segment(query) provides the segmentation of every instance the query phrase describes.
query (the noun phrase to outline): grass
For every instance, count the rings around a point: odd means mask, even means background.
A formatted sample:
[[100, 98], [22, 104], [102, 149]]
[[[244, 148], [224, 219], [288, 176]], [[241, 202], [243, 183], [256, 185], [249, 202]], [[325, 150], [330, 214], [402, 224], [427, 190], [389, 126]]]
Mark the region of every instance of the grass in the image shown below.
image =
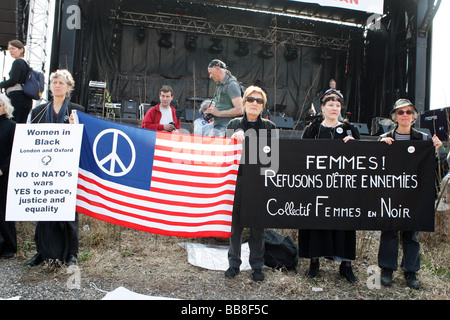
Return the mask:
[[[394, 272], [394, 282], [391, 288], [374, 288], [367, 283], [374, 283], [374, 274], [369, 267], [377, 265], [377, 256], [380, 231], [357, 231], [357, 258], [352, 265], [359, 280], [356, 284], [351, 284], [338, 275], [339, 263], [321, 258], [321, 268], [317, 278], [309, 280], [304, 276], [309, 264], [309, 259], [300, 259], [297, 274], [291, 271], [265, 269], [266, 280], [260, 283], [253, 282], [249, 271], [243, 271], [233, 280], [225, 280], [222, 271], [212, 271], [199, 268], [188, 263], [186, 251], [178, 244], [182, 242], [223, 243], [224, 239], [208, 238], [188, 239], [151, 234], [110, 224], [80, 214], [80, 238], [79, 265], [82, 275], [82, 283], [107, 283], [110, 287], [102, 289], [109, 291], [121, 286], [138, 293], [184, 299], [267, 300], [279, 299], [288, 300], [346, 300], [350, 299], [365, 300], [448, 300], [450, 290], [450, 244], [425, 234], [421, 236], [421, 253], [422, 267], [418, 274], [421, 285], [421, 290], [412, 290], [406, 287], [402, 272]], [[19, 248], [17, 256], [25, 260], [30, 258], [35, 254], [34, 238], [34, 224], [27, 222], [17, 222]], [[297, 243], [297, 230], [276, 230], [283, 235], [288, 235]], [[28, 281], [35, 281], [36, 272], [42, 272], [34, 270]], [[51, 272], [65, 272], [52, 269]], [[401, 260], [401, 247], [399, 257]]]

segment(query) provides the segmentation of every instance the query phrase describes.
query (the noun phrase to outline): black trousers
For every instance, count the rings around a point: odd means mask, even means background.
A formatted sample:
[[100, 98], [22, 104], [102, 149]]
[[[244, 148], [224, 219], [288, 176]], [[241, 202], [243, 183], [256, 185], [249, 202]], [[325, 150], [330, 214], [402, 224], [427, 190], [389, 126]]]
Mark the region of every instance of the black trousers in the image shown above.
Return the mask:
[[17, 249], [17, 243], [15, 222], [5, 222], [6, 207], [7, 187], [7, 176], [2, 176], [0, 179], [0, 254], [7, 253], [16, 253]]
[[14, 108], [13, 116], [13, 120], [17, 123], [26, 123], [28, 115], [32, 107], [32, 99], [31, 99], [27, 96], [20, 90], [16, 90], [18, 91], [11, 91], [8, 95]]
[[75, 213], [75, 221], [40, 221], [36, 224], [35, 239], [37, 252], [41, 255], [44, 260], [50, 259], [53, 260], [59, 260], [64, 262], [72, 255], [77, 256], [79, 247], [79, 235], [78, 230], [79, 222], [77, 213]]

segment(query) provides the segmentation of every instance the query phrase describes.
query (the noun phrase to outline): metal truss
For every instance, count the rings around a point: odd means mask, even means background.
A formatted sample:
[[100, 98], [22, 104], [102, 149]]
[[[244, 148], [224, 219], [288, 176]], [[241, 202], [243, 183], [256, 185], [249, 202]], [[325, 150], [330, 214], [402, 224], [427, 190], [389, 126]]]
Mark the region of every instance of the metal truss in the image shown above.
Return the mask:
[[189, 16], [183, 16], [166, 13], [161, 13], [151, 14], [122, 11], [118, 12], [113, 9], [110, 18], [124, 25], [143, 27], [173, 31], [185, 32], [191, 34], [201, 34], [210, 35], [216, 37], [227, 37], [236, 38], [244, 40], [252, 40], [275, 44], [286, 43], [292, 46], [303, 46], [323, 48], [345, 51], [349, 46], [350, 40], [341, 38], [323, 36], [299, 30], [280, 28], [272, 25], [265, 29], [241, 25], [214, 23], [208, 21], [204, 18]]
[[32, 69], [43, 71], [47, 57], [47, 52], [46, 48], [47, 42], [48, 26], [50, 10], [50, 0], [30, 0], [29, 5], [29, 19], [26, 40], [26, 58]]

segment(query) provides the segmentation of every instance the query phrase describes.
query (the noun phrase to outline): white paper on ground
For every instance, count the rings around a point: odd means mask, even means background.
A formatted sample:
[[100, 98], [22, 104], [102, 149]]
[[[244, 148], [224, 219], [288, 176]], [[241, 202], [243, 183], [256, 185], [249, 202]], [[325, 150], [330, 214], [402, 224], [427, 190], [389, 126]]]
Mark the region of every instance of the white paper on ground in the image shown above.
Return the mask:
[[[229, 266], [228, 259], [228, 245], [208, 245], [196, 243], [188, 243], [184, 242], [179, 244], [188, 252], [188, 262], [192, 265], [211, 270], [216, 270], [223, 271], [227, 270]], [[249, 262], [249, 249], [248, 242], [244, 242], [241, 247], [241, 257], [242, 263], [239, 270], [251, 270]]]
[[157, 296], [149, 296], [133, 292], [123, 287], [119, 287], [112, 292], [108, 292], [102, 299], [103, 300], [177, 300], [175, 299]]

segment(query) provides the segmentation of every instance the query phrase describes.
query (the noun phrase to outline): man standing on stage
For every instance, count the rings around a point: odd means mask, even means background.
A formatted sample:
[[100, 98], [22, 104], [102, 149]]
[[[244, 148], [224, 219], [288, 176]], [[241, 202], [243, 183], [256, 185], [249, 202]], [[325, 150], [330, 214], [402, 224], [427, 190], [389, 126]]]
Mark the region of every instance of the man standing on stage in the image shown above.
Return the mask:
[[226, 133], [226, 126], [231, 119], [237, 116], [241, 116], [243, 113], [243, 108], [240, 85], [236, 79], [227, 68], [224, 62], [214, 59], [209, 63], [208, 68], [209, 78], [217, 83], [217, 87], [215, 95], [213, 99], [216, 104], [211, 106], [205, 111], [205, 114], [211, 114], [214, 118], [214, 127], [210, 132], [210, 136], [224, 137]]
[[169, 86], [165, 85], [160, 88], [160, 96], [159, 94], [160, 102], [156, 106], [149, 109], [145, 115], [141, 126], [148, 129], [155, 130], [173, 132], [180, 128], [180, 122], [177, 118], [175, 109], [170, 105], [173, 99], [173, 89]]

